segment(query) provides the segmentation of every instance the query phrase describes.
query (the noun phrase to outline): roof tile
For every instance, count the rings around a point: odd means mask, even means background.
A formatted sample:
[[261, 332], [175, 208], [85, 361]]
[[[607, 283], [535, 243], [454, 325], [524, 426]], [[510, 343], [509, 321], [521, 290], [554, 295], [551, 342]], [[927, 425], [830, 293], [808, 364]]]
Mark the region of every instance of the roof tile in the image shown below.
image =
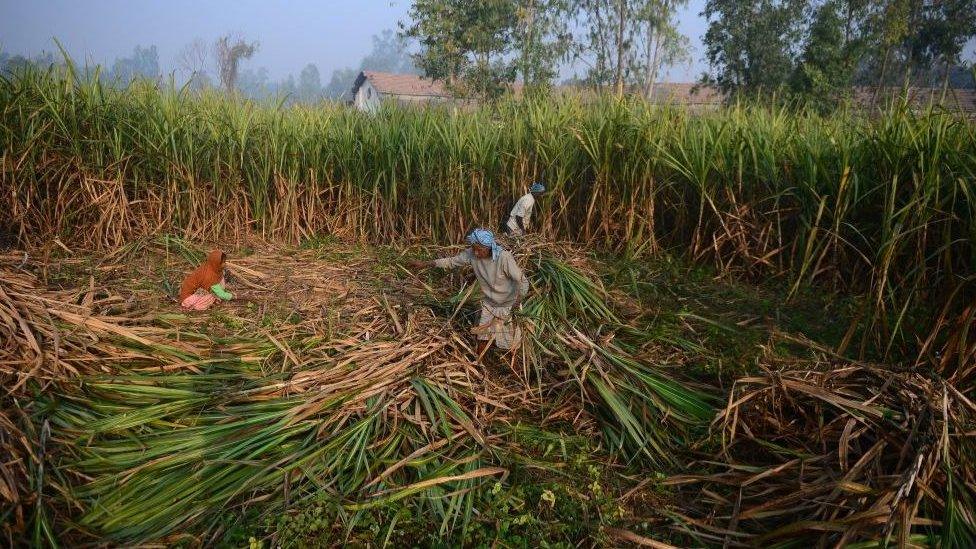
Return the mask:
[[443, 82], [432, 80], [411, 74], [396, 74], [374, 71], [363, 71], [366, 78], [379, 93], [392, 95], [451, 98], [451, 94], [447, 90]]

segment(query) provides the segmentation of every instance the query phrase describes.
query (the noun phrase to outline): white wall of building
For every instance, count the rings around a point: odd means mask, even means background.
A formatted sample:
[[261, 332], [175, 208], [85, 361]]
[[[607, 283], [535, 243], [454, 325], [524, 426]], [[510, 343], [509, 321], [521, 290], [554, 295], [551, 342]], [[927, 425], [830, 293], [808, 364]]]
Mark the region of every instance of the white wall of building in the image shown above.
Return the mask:
[[381, 97], [377, 91], [372, 85], [368, 79], [365, 79], [357, 91], [353, 101], [355, 107], [360, 110], [366, 112], [375, 112], [379, 107], [381, 103]]

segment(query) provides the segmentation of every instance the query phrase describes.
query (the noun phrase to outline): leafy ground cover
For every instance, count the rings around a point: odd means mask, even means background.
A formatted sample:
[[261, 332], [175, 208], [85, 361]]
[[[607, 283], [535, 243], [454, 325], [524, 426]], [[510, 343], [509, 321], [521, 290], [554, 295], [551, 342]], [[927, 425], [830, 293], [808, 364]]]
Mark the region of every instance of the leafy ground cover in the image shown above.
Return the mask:
[[973, 471], [959, 463], [972, 463], [973, 406], [963, 382], [949, 383], [935, 373], [849, 360], [838, 354], [854, 305], [829, 295], [744, 284], [674, 259], [631, 261], [595, 256], [569, 244], [548, 243], [516, 250], [535, 290], [521, 316], [528, 337], [517, 354], [490, 353], [478, 364], [467, 332], [478, 296], [463, 273], [410, 273], [402, 260], [448, 253], [444, 248], [369, 246], [319, 238], [289, 248], [256, 240], [226, 243], [236, 300], [201, 315], [184, 315], [171, 299], [181, 276], [204, 252], [179, 238], [167, 236], [133, 242], [108, 254], [92, 255], [61, 248], [41, 258], [13, 251], [4, 255], [0, 316], [4, 339], [0, 494], [5, 537], [13, 543], [70, 544], [94, 541], [241, 546], [412, 545], [416, 546], [741, 545], [814, 541], [964, 546], [973, 538]]

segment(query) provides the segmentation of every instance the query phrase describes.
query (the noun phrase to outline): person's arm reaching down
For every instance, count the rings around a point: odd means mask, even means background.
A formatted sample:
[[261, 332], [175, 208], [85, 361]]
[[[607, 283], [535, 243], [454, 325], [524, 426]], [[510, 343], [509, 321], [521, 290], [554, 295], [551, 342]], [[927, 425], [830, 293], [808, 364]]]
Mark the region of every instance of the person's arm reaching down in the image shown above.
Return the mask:
[[210, 286], [210, 291], [219, 298], [225, 301], [233, 299], [233, 295], [225, 290], [223, 286], [219, 283]]
[[470, 250], [465, 250], [454, 256], [444, 258], [440, 258], [432, 261], [427, 261], [413, 260], [408, 263], [412, 268], [419, 269], [424, 269], [434, 267], [448, 269], [461, 267], [470, 264]]

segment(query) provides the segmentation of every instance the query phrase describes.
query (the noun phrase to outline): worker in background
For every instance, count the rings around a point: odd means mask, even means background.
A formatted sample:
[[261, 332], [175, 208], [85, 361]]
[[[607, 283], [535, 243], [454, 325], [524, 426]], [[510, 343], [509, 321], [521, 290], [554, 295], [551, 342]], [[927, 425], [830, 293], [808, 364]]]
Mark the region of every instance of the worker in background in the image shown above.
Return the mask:
[[527, 231], [535, 202], [543, 195], [546, 189], [542, 183], [536, 182], [531, 185], [529, 192], [519, 198], [513, 207], [509, 215], [506, 225], [507, 232], [513, 236], [520, 237], [524, 236]]
[[512, 320], [512, 312], [518, 310], [529, 289], [529, 282], [511, 253], [500, 246], [495, 240], [494, 235], [490, 230], [479, 228], [468, 234], [467, 241], [471, 246], [455, 256], [429, 261], [411, 261], [410, 266], [416, 269], [435, 267], [447, 269], [470, 265], [480, 285], [483, 296], [479, 325], [471, 331], [479, 338], [478, 355], [480, 358], [493, 341], [499, 348], [507, 350], [517, 346], [521, 339], [521, 330]]

